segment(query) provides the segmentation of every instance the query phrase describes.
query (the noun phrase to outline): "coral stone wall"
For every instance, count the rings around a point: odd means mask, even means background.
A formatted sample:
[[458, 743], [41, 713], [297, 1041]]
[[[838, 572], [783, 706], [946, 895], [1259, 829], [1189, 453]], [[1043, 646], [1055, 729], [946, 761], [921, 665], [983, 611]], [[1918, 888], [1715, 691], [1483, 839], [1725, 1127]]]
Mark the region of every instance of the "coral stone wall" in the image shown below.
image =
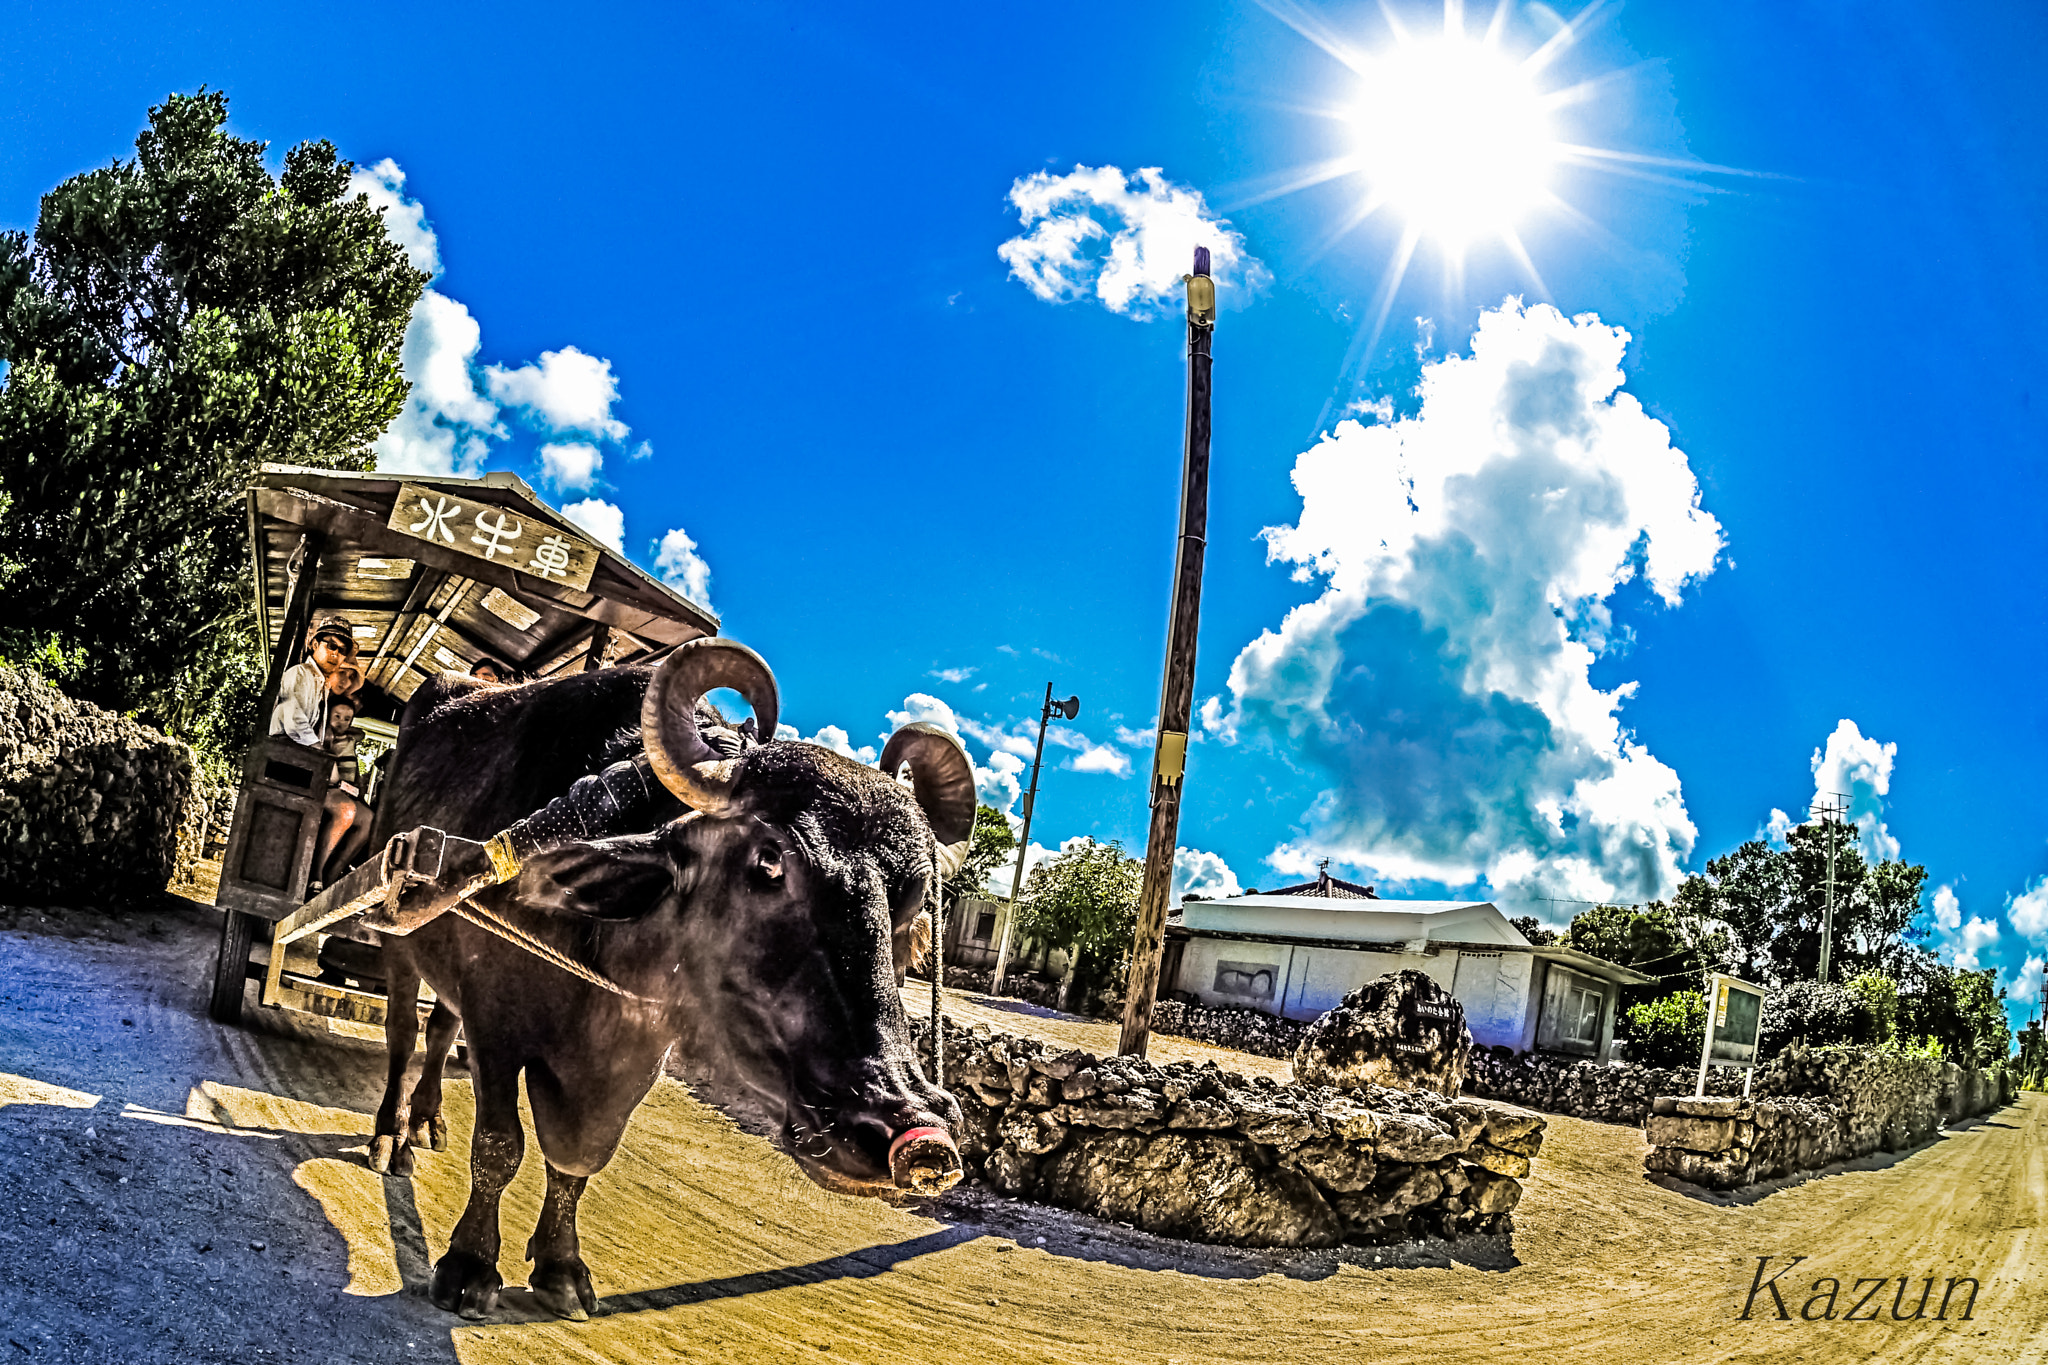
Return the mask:
[[1152, 1031], [1193, 1039], [1220, 1047], [1281, 1060], [1291, 1060], [1310, 1024], [1250, 1009], [1217, 1008], [1175, 999], [1156, 1002], [1151, 1021]]
[[[1392, 1241], [1421, 1234], [1506, 1233], [1544, 1129], [1542, 1117], [1488, 1101], [1369, 1087], [1345, 1091], [1248, 1079], [1207, 1064], [1106, 1058], [946, 1020], [945, 1081], [965, 1113], [959, 1143], [967, 1172], [1003, 1193], [1070, 1208], [1183, 1239], [1251, 1247], [1320, 1247], [1343, 1241]], [[924, 1064], [930, 1065], [929, 1022], [915, 1023]]]
[[2015, 1082], [2007, 1067], [1967, 1068], [1935, 1059], [1853, 1047], [1810, 1049], [1794, 1045], [1759, 1074], [1756, 1098], [1662, 1096], [1643, 1125], [1650, 1148], [1645, 1168], [1713, 1188], [1732, 1188], [1871, 1154], [1879, 1150], [1902, 1151], [1931, 1140], [1944, 1120], [1984, 1113], [2012, 1100]]
[[192, 757], [187, 747], [135, 722], [65, 696], [33, 673], [0, 667], [0, 895], [71, 902], [161, 890], [170, 878], [177, 852], [179, 827], [192, 782]]
[[[1493, 1048], [1474, 1050], [1465, 1083], [1468, 1092], [1544, 1111], [1599, 1121], [1640, 1125], [1650, 1114], [1657, 1096], [1693, 1091], [1697, 1071], [1615, 1063], [1602, 1063]], [[1709, 1094], [1739, 1094], [1744, 1081], [1740, 1071], [1718, 1067], [1708, 1073]]]

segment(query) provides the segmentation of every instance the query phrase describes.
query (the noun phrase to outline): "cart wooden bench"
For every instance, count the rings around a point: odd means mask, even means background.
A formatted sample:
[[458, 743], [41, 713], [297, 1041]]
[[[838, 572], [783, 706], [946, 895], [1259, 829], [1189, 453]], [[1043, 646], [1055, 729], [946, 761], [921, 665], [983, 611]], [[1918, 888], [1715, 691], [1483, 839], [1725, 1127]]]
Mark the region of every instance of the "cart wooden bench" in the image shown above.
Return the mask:
[[[265, 465], [248, 493], [249, 536], [266, 678], [259, 728], [266, 729], [286, 669], [303, 657], [313, 625], [339, 615], [351, 625], [366, 676], [365, 728], [389, 737], [405, 701], [425, 678], [445, 670], [464, 674], [486, 656], [530, 679], [653, 659], [678, 644], [718, 632], [718, 618], [588, 535], [512, 474], [494, 473], [478, 479], [348, 472]], [[428, 878], [450, 836], [434, 830], [410, 831], [309, 902], [308, 889], [334, 756], [267, 734], [248, 748], [216, 901], [224, 916], [208, 1012], [223, 1023], [240, 1021], [251, 982], [261, 983], [261, 1005], [377, 1025], [386, 1012], [376, 934], [414, 928], [393, 918], [404, 884]]]

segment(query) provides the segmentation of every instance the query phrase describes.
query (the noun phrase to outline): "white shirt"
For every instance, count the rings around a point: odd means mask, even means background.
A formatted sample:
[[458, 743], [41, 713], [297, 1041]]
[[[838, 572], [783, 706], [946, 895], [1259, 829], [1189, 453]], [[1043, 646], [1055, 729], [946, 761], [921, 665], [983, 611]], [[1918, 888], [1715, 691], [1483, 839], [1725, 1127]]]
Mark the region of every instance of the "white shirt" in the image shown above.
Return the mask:
[[284, 735], [309, 748], [319, 748], [323, 744], [327, 703], [330, 695], [325, 676], [309, 657], [286, 671], [281, 681], [278, 697], [269, 726], [270, 735]]

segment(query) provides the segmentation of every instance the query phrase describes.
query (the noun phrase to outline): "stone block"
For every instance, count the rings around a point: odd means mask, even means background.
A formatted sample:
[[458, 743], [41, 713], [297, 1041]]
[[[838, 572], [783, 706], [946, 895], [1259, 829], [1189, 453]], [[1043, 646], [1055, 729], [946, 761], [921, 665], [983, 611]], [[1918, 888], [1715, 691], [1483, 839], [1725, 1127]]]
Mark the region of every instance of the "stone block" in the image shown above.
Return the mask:
[[1486, 1117], [1482, 1136], [1484, 1141], [1501, 1149], [1534, 1156], [1540, 1147], [1546, 1120], [1541, 1115], [1496, 1101], [1465, 1098], [1459, 1103], [1483, 1106]]
[[1215, 1130], [1228, 1129], [1234, 1126], [1238, 1117], [1235, 1110], [1227, 1103], [1188, 1097], [1175, 1103], [1169, 1111], [1166, 1120], [1166, 1126], [1170, 1129]]
[[1376, 1215], [1383, 1216], [1402, 1214], [1434, 1202], [1443, 1195], [1444, 1183], [1442, 1176], [1430, 1166], [1391, 1165], [1382, 1169], [1369, 1193]]
[[1002, 1142], [1014, 1147], [1019, 1153], [1030, 1156], [1042, 1155], [1055, 1149], [1065, 1140], [1067, 1127], [1047, 1113], [1012, 1112], [998, 1124], [998, 1135]]
[[1466, 1160], [1479, 1167], [1498, 1175], [1517, 1178], [1527, 1177], [1531, 1170], [1531, 1161], [1529, 1157], [1500, 1149], [1484, 1143], [1479, 1143], [1466, 1150], [1463, 1155]]
[[1459, 1144], [1455, 1134], [1429, 1117], [1412, 1114], [1390, 1114], [1382, 1117], [1374, 1146], [1377, 1157], [1384, 1161], [1407, 1163], [1431, 1163], [1458, 1150]]
[[1301, 1109], [1239, 1094], [1236, 1098], [1237, 1119], [1236, 1126], [1248, 1139], [1267, 1145], [1285, 1148], [1292, 1147], [1319, 1135], [1317, 1122]]
[[1753, 1158], [1747, 1154], [1737, 1157], [1729, 1155], [1717, 1156], [1699, 1153], [1676, 1147], [1653, 1147], [1645, 1160], [1646, 1168], [1653, 1172], [1667, 1174], [1708, 1188], [1729, 1189], [1753, 1183]]
[[1133, 1092], [1122, 1095], [1099, 1095], [1084, 1104], [1063, 1104], [1049, 1111], [1054, 1120], [1064, 1124], [1104, 1129], [1128, 1129], [1153, 1130], [1164, 1126], [1166, 1117], [1160, 1100], [1143, 1092]]
[[1372, 1185], [1377, 1175], [1377, 1167], [1371, 1148], [1346, 1143], [1333, 1137], [1300, 1145], [1282, 1156], [1282, 1165], [1306, 1175], [1326, 1190], [1348, 1193], [1364, 1190]]
[[1348, 1098], [1340, 1096], [1324, 1107], [1322, 1117], [1330, 1126], [1332, 1135], [1346, 1141], [1375, 1145], [1380, 1127], [1381, 1115], [1379, 1111], [1369, 1109]]
[[1750, 1106], [1750, 1101], [1739, 1097], [1725, 1096], [1703, 1097], [1680, 1097], [1676, 1099], [1675, 1110], [1677, 1114], [1691, 1117], [1724, 1119], [1734, 1117], [1745, 1112]]
[[1522, 1195], [1522, 1187], [1517, 1179], [1476, 1166], [1466, 1166], [1465, 1171], [1470, 1187], [1465, 1199], [1475, 1213], [1484, 1217], [1507, 1214], [1517, 1206]]
[[1211, 1134], [1167, 1133], [1148, 1139], [1129, 1133], [1076, 1135], [1059, 1154], [1046, 1160], [1038, 1191], [1053, 1202], [1133, 1224], [1153, 1233], [1229, 1245], [1313, 1247], [1333, 1245], [1342, 1233], [1336, 1212], [1308, 1178], [1283, 1168], [1263, 1167], [1243, 1140]]
[[1736, 1122], [1732, 1119], [1687, 1117], [1680, 1115], [1665, 1116], [1652, 1114], [1645, 1122], [1645, 1137], [1652, 1146], [1677, 1147], [1704, 1153], [1719, 1153], [1735, 1145]]

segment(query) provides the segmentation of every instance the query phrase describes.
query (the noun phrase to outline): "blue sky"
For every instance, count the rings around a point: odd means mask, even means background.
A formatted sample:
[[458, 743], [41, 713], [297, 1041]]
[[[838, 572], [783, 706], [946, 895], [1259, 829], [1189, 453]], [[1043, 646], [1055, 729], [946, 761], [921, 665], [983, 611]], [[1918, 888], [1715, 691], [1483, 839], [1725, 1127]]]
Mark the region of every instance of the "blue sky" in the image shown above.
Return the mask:
[[[1210, 884], [1276, 885], [1322, 858], [1393, 893], [1480, 892], [1561, 922], [1580, 898], [1642, 899], [1829, 789], [1853, 791], [1864, 841], [1929, 867], [1928, 916], [1945, 951], [2037, 988], [2048, 923], [2042, 528], [2043, 102], [2034, 85], [2048, 17], [2027, 4], [1629, 4], [1578, 22], [1536, 83], [1585, 95], [1552, 113], [1560, 139], [1655, 160], [1558, 165], [1546, 183], [1573, 211], [1540, 204], [1511, 223], [1536, 274], [1490, 236], [1472, 242], [1459, 280], [1428, 233], [1395, 291], [1382, 295], [1415, 203], [1393, 204], [1344, 232], [1385, 165], [1268, 198], [1292, 171], [1353, 152], [1364, 79], [1327, 49], [1379, 57], [1398, 49], [1379, 7], [1210, 4], [977, 10], [952, 6], [495, 7], [490, 19], [370, 4], [319, 17], [266, 6], [27, 6], [0, 39], [0, 224], [29, 227], [40, 191], [130, 150], [146, 108], [174, 89], [225, 88], [239, 133], [286, 145], [325, 136], [360, 165], [438, 276], [411, 343], [421, 408], [385, 444], [387, 462], [513, 468], [678, 579], [775, 664], [791, 724], [869, 745], [899, 716], [951, 712], [998, 798], [1047, 680], [1084, 704], [1047, 772], [1035, 839], [1142, 837], [1178, 482], [1182, 334], [1156, 303], [1189, 224], [1238, 253], [1217, 338], [1214, 494], [1197, 697], [1211, 704], [1194, 748], [1181, 839]], [[1558, 35], [1554, 11], [1518, 4], [1504, 18], [1499, 49], [1520, 59]], [[1470, 115], [1470, 101], [1423, 86], [1424, 129]], [[1441, 7], [1393, 5], [1416, 38], [1443, 27]], [[1133, 266], [1102, 273], [1120, 233]]]

